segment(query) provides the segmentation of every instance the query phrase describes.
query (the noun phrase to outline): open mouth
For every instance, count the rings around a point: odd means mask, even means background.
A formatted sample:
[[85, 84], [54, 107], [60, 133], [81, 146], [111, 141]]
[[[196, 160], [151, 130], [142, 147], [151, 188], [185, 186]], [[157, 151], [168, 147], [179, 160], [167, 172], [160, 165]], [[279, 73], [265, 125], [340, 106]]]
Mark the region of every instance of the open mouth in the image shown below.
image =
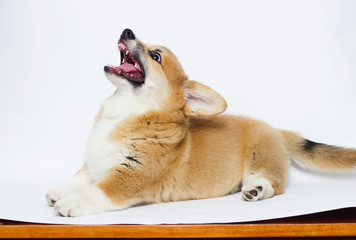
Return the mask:
[[104, 69], [105, 72], [110, 74], [114, 74], [120, 77], [123, 77], [135, 84], [139, 84], [144, 82], [144, 77], [145, 75], [142, 67], [141, 66], [140, 62], [122, 42], [119, 42], [118, 46], [121, 54], [121, 65], [117, 67], [113, 66], [105, 66]]

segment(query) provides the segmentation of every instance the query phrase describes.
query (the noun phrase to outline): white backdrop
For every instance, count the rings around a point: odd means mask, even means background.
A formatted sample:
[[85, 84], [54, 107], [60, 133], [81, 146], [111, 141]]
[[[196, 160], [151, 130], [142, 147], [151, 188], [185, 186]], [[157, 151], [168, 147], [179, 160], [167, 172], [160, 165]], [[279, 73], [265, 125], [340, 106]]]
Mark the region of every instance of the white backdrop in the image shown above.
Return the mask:
[[109, 1], [68, 0], [64, 1], [0, 1], [0, 181], [42, 181], [48, 179], [69, 179], [81, 164], [86, 141], [101, 101], [113, 92], [114, 88], [102, 73], [105, 64], [119, 64], [119, 54], [116, 43], [123, 29], [130, 27], [142, 41], [166, 46], [175, 52], [190, 78], [201, 82], [215, 89], [225, 97], [229, 105], [227, 113], [244, 115], [264, 120], [278, 128], [294, 130], [315, 141], [338, 145], [356, 147], [356, 13], [356, 1], [283, 1], [227, 1], [187, 0], [167, 1], [163, 0]]

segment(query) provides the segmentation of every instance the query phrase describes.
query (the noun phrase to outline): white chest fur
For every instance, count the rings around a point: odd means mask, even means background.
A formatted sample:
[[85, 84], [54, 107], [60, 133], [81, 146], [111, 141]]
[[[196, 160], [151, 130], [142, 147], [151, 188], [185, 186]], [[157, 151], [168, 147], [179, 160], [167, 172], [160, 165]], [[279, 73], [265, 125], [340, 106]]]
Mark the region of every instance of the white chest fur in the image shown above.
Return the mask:
[[121, 121], [118, 119], [100, 119], [95, 125], [90, 136], [88, 140], [86, 153], [85, 158], [85, 162], [89, 172], [91, 176], [95, 182], [99, 181], [114, 167], [118, 165], [123, 162], [125, 153], [125, 149], [116, 143], [109, 140], [109, 135], [112, 130]]
[[107, 173], [114, 167], [119, 165], [125, 161], [127, 156], [129, 156], [129, 152], [126, 148], [115, 141], [115, 142], [109, 139], [110, 134], [117, 126], [128, 118], [140, 115], [152, 110], [159, 110], [160, 106], [155, 101], [151, 101], [148, 99], [140, 99], [133, 95], [115, 94], [103, 102], [101, 115], [95, 124], [87, 144], [87, 150], [85, 156], [85, 162], [92, 179], [96, 182], [104, 178]]

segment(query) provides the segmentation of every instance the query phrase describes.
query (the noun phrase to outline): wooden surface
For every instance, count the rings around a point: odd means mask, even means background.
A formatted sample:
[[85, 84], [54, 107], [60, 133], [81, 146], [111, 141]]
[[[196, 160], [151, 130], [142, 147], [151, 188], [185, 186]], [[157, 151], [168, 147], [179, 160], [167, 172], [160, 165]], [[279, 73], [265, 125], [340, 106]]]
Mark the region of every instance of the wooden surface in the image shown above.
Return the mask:
[[43, 238], [141, 238], [225, 238], [262, 238], [319, 237], [319, 239], [325, 239], [325, 237], [334, 237], [333, 239], [340, 239], [335, 237], [344, 237], [342, 239], [356, 239], [356, 208], [345, 208], [347, 209], [336, 210], [323, 213], [313, 214], [303, 216], [256, 222], [246, 223], [224, 224], [190, 225], [114, 225], [92, 226], [56, 225], [34, 224], [0, 220], [0, 238], [32, 238], [36, 239]]

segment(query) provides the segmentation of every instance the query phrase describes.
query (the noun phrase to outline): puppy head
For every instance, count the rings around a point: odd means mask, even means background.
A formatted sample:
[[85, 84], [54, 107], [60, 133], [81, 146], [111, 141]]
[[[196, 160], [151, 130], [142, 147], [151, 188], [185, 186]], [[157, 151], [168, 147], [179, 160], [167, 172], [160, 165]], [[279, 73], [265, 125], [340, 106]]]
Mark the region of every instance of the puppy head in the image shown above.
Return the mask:
[[189, 80], [177, 58], [170, 50], [164, 47], [155, 45], [147, 45], [137, 39], [134, 33], [129, 29], [125, 29], [122, 34], [118, 44], [121, 55], [121, 65], [116, 67], [112, 66], [105, 66], [104, 70], [108, 79], [116, 86], [119, 94], [129, 94], [141, 99], [150, 98], [149, 102], [153, 100], [161, 106], [162, 110], [171, 111], [182, 111], [186, 117], [193, 117], [215, 115], [219, 114], [225, 111], [227, 105], [225, 101], [218, 93], [206, 86], [197, 82]]

